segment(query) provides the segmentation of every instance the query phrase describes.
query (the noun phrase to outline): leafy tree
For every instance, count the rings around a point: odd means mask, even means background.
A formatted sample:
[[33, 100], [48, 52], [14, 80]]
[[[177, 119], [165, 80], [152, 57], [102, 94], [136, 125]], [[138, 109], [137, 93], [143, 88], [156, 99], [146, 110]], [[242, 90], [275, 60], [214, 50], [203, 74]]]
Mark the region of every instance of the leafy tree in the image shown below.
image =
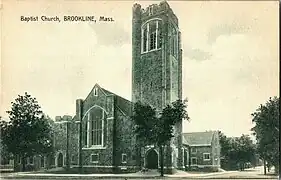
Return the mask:
[[244, 170], [245, 168], [245, 164], [249, 162], [254, 165], [256, 157], [255, 148], [256, 150], [255, 145], [252, 141], [248, 135], [243, 135], [240, 137], [229, 137], [225, 136], [222, 132], [219, 133], [221, 149], [222, 163], [222, 168], [227, 169], [235, 169], [240, 168], [240, 170]]
[[[270, 96], [269, 100], [263, 105], [262, 103], [260, 106], [254, 113], [252, 113], [253, 118], [252, 120], [255, 125], [252, 129], [257, 140], [257, 146], [258, 144], [257, 150], [263, 160], [267, 162], [268, 164], [272, 164], [275, 168], [276, 172], [279, 173], [279, 118], [279, 98], [275, 97], [271, 98]], [[265, 172], [266, 174], [266, 170], [265, 168]]]
[[238, 147], [237, 148], [237, 158], [240, 168], [240, 170], [244, 170], [245, 169], [245, 165], [247, 162], [251, 162], [251, 161], [255, 155], [255, 146], [249, 136], [250, 135], [244, 135], [244, 133], [241, 137], [236, 139]]
[[225, 135], [220, 131], [219, 132], [219, 137], [221, 149], [221, 165], [223, 169], [232, 169], [233, 167], [232, 163], [233, 161], [230, 157], [230, 152], [232, 152], [231, 149], [232, 148], [231, 145], [232, 145], [231, 142], [231, 138], [230, 138]]
[[9, 159], [11, 158], [11, 154], [8, 152], [7, 147], [3, 142], [3, 136], [5, 136], [5, 131], [4, 133], [3, 129], [7, 123], [7, 121], [3, 120], [1, 116], [0, 117], [0, 156], [1, 164], [7, 164]]
[[154, 131], [156, 124], [157, 126], [156, 121], [157, 121], [156, 112], [155, 108], [152, 108], [151, 106], [143, 104], [140, 102], [136, 102], [134, 106], [134, 112], [132, 118], [135, 124], [135, 128], [134, 129], [137, 136], [138, 141], [140, 146], [142, 146], [148, 143], [150, 143], [154, 144], [155, 140], [154, 139]]
[[188, 120], [189, 118], [186, 110], [187, 104], [186, 106], [187, 100], [181, 101], [183, 100], [178, 100], [169, 105], [164, 108], [160, 114], [157, 114], [155, 109], [148, 105], [144, 105], [139, 102], [136, 103], [134, 107], [134, 114], [132, 118], [135, 123], [135, 132], [141, 145], [153, 144], [159, 147], [160, 149], [161, 177], [164, 173], [163, 166], [163, 146], [167, 144], [174, 136], [174, 126], [179, 122], [183, 120]]
[[28, 94], [26, 92], [23, 96], [19, 95], [12, 104], [11, 110], [6, 112], [10, 115], [9, 116], [10, 121], [7, 123], [1, 123], [4, 136], [2, 137], [3, 143], [7, 146], [7, 150], [15, 156], [17, 155], [21, 157], [23, 167], [22, 168], [23, 172], [25, 169], [25, 161], [27, 157], [32, 156], [38, 154], [43, 154], [52, 151], [52, 133], [50, 122], [46, 118], [41, 110], [41, 108], [36, 99], [32, 97]]

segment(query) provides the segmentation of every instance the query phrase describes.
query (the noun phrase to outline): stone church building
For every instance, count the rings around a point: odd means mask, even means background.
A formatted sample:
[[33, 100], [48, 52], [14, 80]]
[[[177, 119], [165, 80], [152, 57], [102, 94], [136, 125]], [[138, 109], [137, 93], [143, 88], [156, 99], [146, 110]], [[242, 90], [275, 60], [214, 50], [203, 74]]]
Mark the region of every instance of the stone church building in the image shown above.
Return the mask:
[[[178, 99], [182, 99], [182, 62], [181, 33], [179, 29], [179, 20], [165, 0], [159, 4], [154, 4], [144, 9], [138, 4], [133, 4], [132, 27], [132, 82], [127, 82], [132, 84], [132, 100], [130, 101], [111, 92], [96, 84], [85, 99], [80, 99], [76, 100], [76, 114], [73, 118], [68, 116], [56, 117], [55, 124], [57, 131], [54, 137], [56, 152], [51, 158], [49, 165], [51, 167], [59, 167], [82, 168], [84, 172], [113, 173], [134, 172], [139, 170], [144, 167], [152, 169], [156, 169], [160, 168], [159, 155], [159, 147], [149, 146], [138, 149], [136, 145], [136, 138], [133, 132], [134, 123], [130, 118], [133, 110], [132, 106], [137, 100], [155, 107], [159, 113], [164, 107]], [[182, 121], [174, 127], [174, 137], [168, 146], [164, 147], [164, 170], [168, 173], [173, 173], [177, 169], [186, 169], [190, 164], [190, 147], [187, 140], [183, 138], [182, 127]], [[42, 163], [40, 167], [45, 167]]]
[[[137, 149], [135, 136], [133, 132], [133, 123], [130, 119], [133, 109], [132, 104], [138, 101], [149, 104], [154, 107], [160, 112], [165, 106], [182, 97], [182, 60], [181, 35], [178, 24], [178, 19], [166, 1], [164, 1], [159, 4], [154, 4], [144, 9], [138, 4], [133, 4], [132, 35], [132, 101], [129, 101], [107, 90], [96, 84], [85, 99], [78, 99], [76, 102], [76, 114], [72, 120], [68, 128], [71, 129], [70, 136], [75, 136], [79, 138], [69, 138], [75, 141], [70, 143], [69, 153], [66, 152], [66, 145], [62, 146], [58, 152], [61, 157], [65, 157], [68, 154], [69, 163], [72, 168], [82, 166], [84, 171], [97, 172], [117, 172], [136, 171], [143, 167], [151, 168], [155, 169], [160, 167], [159, 158], [159, 151], [157, 147], [149, 146], [145, 147], [140, 150]], [[164, 148], [164, 169], [168, 172], [172, 173], [174, 169], [185, 169], [184, 158], [188, 152], [182, 144], [182, 124], [180, 123], [175, 126], [175, 138], [171, 141], [170, 146]], [[57, 160], [56, 164], [65, 165], [67, 164]], [[60, 161], [66, 161], [66, 158], [60, 158]]]

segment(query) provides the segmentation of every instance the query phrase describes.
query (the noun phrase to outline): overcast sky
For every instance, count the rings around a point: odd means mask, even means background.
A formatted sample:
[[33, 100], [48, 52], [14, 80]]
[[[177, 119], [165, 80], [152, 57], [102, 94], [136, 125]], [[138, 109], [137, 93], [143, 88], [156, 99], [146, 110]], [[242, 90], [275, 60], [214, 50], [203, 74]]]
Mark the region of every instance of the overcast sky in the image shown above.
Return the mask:
[[[75, 115], [75, 100], [79, 98], [85, 98], [91, 90], [95, 83], [131, 101], [131, 26], [133, 1], [78, 1], [73, 0], [57, 1], [3, 1], [2, 9], [1, 64], [1, 98], [0, 115], [9, 118], [5, 111], [10, 109], [10, 102], [14, 100], [18, 94], [22, 94], [26, 91], [37, 98], [44, 112], [53, 118], [58, 115]], [[251, 115], [260, 104], [266, 102], [270, 96], [275, 96], [279, 94], [279, 70], [278, 1], [251, 1], [247, 2], [241, 1], [224, 2], [220, 1], [188, 1], [168, 1], [173, 10], [179, 19], [180, 29], [182, 33], [183, 55], [183, 96], [188, 98], [188, 112], [191, 119], [190, 123], [184, 123], [184, 132], [212, 130], [221, 130], [229, 136], [239, 136], [243, 133], [248, 135], [252, 126]], [[40, 15], [58, 16], [62, 19], [64, 15], [111, 16], [116, 21], [112, 23], [60, 22], [20, 22], [20, 16], [42, 16]], [[140, 4], [145, 7], [150, 4], [155, 2], [141, 1]]]

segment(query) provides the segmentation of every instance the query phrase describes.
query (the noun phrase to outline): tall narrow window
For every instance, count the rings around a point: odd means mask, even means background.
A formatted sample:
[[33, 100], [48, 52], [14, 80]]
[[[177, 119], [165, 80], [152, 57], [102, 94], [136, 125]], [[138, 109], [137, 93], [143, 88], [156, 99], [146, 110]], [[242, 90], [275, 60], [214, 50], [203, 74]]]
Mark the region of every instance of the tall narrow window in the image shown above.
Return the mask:
[[91, 131], [90, 129], [91, 135], [91, 142], [90, 144], [95, 146], [96, 145], [102, 145], [103, 133], [103, 113], [104, 113], [102, 109], [97, 109], [99, 108], [95, 109], [91, 115]]
[[96, 120], [93, 119], [91, 122], [91, 145], [94, 145], [94, 141], [96, 141], [96, 136], [95, 132], [96, 126]]
[[151, 5], [149, 8], [149, 15], [152, 15], [153, 13], [153, 7]]
[[21, 158], [18, 154], [17, 159], [17, 163], [20, 164], [21, 162]]
[[171, 35], [170, 39], [171, 53], [173, 56], [177, 57], [178, 49], [178, 40], [177, 33], [176, 29], [172, 27]]
[[75, 155], [72, 155], [71, 158], [71, 162], [74, 163], [75, 161]]
[[174, 56], [177, 56], [178, 43], [177, 38], [177, 34], [175, 30], [174, 32], [174, 37], [173, 35], [174, 39]]
[[122, 163], [127, 163], [127, 154], [122, 154]]
[[157, 28], [157, 47], [158, 49], [162, 47], [162, 25], [161, 21], [158, 21]]
[[42, 155], [40, 161], [41, 159], [41, 167], [43, 168], [45, 165], [45, 157], [43, 156]]
[[86, 120], [85, 125], [84, 129], [85, 127], [84, 134], [84, 142], [85, 146], [88, 146], [89, 145], [87, 141], [88, 137], [88, 132], [87, 134], [88, 130], [88, 123], [89, 119], [87, 117], [87, 122]]
[[94, 96], [98, 96], [98, 89], [96, 88], [94, 88]]
[[156, 36], [157, 38], [156, 33], [157, 32], [156, 25], [157, 21], [153, 21], [152, 23], [151, 21], [149, 28], [150, 26], [149, 30], [150, 36], [149, 42], [150, 46], [149, 45], [150, 49], [148, 50], [152, 50], [156, 49]]
[[28, 162], [29, 164], [33, 164], [34, 162], [34, 157], [29, 157], [29, 161]]
[[174, 36], [175, 32], [174, 28], [172, 29], [171, 38], [171, 53], [174, 57], [175, 53], [175, 50], [174, 52], [175, 48], [175, 40]]

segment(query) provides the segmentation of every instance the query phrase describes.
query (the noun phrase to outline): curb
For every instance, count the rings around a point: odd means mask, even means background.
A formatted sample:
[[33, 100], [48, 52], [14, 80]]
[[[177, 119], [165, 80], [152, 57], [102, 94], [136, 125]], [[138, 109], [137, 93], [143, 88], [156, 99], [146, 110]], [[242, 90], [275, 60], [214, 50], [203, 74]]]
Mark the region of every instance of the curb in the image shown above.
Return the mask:
[[162, 177], [158, 176], [117, 176], [30, 176], [22, 175], [19, 175], [15, 176], [4, 176], [0, 178], [9, 179], [124, 179], [149, 179], [277, 179], [277, 177], [234, 177], [236, 176], [226, 178], [214, 177], [210, 177], [190, 176], [177, 176], [179, 177], [166, 176]]
[[162, 177], [158, 176], [154, 177], [149, 176], [145, 177], [141, 177], [137, 176], [136, 177], [132, 176], [133, 177], [123, 176], [13, 176], [7, 176], [2, 178], [6, 179], [84, 179], [82, 180], [87, 179], [124, 179], [122, 180], [127, 179], [169, 179], [172, 177], [165, 177], [167, 176]]

